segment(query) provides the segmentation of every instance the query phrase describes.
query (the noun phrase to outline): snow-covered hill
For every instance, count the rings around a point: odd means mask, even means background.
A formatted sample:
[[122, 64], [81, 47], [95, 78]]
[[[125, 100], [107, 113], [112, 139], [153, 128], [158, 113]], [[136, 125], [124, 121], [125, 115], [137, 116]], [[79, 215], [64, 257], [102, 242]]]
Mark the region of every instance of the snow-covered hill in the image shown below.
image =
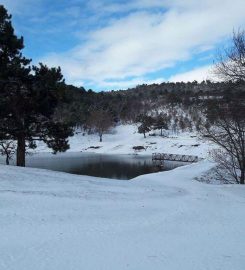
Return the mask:
[[186, 269], [211, 270], [217, 269], [228, 270], [243, 270], [245, 263], [245, 233], [244, 229], [245, 219], [244, 211], [245, 199], [245, 188], [237, 185], [209, 185], [192, 180], [211, 167], [210, 163], [204, 161], [200, 163], [178, 168], [172, 171], [141, 176], [131, 181], [117, 181], [48, 171], [35, 169], [0, 166], [0, 270], [25, 270], [29, 269], [42, 270], [75, 270], [80, 269], [93, 270], [97, 269], [102, 270], [150, 269], [159, 270], [165, 269], [172, 270]]
[[[79, 151], [112, 154], [135, 154], [150, 155], [154, 152], [162, 152], [174, 154], [181, 154], [196, 155], [200, 157], [207, 157], [209, 150], [215, 147], [206, 141], [201, 141], [195, 133], [179, 133], [178, 135], [170, 133], [168, 138], [159, 136], [157, 131], [157, 136], [149, 136], [149, 132], [146, 138], [137, 132], [137, 125], [121, 125], [113, 129], [111, 133], [103, 135], [103, 142], [99, 142], [99, 135], [91, 135], [85, 134], [83, 137], [83, 132], [79, 132], [70, 138], [70, 151], [75, 152]], [[47, 147], [42, 144], [41, 143], [36, 151], [48, 151]], [[132, 148], [135, 146], [143, 146], [146, 150], [136, 151]]]

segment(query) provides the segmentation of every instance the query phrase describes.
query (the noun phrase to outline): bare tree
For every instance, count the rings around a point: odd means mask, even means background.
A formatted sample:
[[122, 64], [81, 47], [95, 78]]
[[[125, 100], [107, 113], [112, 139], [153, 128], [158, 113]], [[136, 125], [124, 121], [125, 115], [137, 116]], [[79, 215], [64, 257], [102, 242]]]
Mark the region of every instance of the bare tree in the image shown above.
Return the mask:
[[223, 49], [223, 51], [219, 54], [217, 63], [216, 64], [214, 70], [214, 74], [219, 78], [223, 80], [224, 81], [231, 81], [236, 82], [241, 81], [245, 81], [245, 31], [239, 31], [235, 32], [235, 30], [233, 33], [232, 44], [229, 48]]
[[113, 121], [112, 117], [110, 113], [104, 110], [95, 110], [93, 111], [92, 111], [88, 119], [87, 124], [90, 128], [91, 128], [96, 132], [97, 132], [99, 136], [100, 142], [102, 142], [102, 138], [103, 134], [109, 130], [113, 125]]
[[9, 140], [7, 141], [3, 140], [1, 141], [0, 142], [0, 153], [1, 155], [6, 157], [6, 165], [9, 165], [9, 161], [13, 158], [13, 156], [16, 152], [16, 145], [14, 141]]
[[[207, 121], [209, 121], [202, 131], [208, 138], [210, 140], [216, 144], [221, 147], [221, 151], [217, 151], [213, 153], [214, 160], [233, 178], [234, 178], [237, 183], [244, 184], [245, 172], [245, 107], [243, 102], [237, 103], [231, 102], [231, 104], [221, 105], [216, 104], [212, 109], [208, 108]], [[212, 117], [212, 121], [208, 120]]]
[[214, 69], [214, 74], [226, 82], [229, 88], [229, 99], [225, 101], [212, 101], [206, 109], [207, 122], [202, 131], [208, 139], [216, 144], [220, 147], [220, 151], [214, 151], [213, 156], [219, 167], [223, 170], [224, 174], [228, 175], [234, 179], [237, 183], [244, 184], [245, 179], [245, 102], [244, 98], [236, 96], [237, 97], [232, 96], [232, 91], [245, 88], [245, 31], [239, 31], [233, 33], [232, 45], [228, 49], [224, 49], [220, 55]]
[[210, 151], [211, 156], [213, 159], [217, 164], [217, 165], [213, 170], [216, 179], [221, 181], [224, 183], [234, 183], [234, 181], [239, 184], [240, 182], [239, 173], [238, 175], [239, 170], [239, 166], [238, 166], [236, 158], [225, 151], [221, 148], [219, 149], [214, 149]]

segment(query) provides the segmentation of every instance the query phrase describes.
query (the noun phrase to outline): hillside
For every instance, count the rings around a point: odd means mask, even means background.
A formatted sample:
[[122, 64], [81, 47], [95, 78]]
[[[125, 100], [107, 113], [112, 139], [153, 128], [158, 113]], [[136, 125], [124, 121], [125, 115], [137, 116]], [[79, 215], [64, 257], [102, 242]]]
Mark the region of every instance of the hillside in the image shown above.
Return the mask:
[[[95, 92], [90, 89], [86, 90], [82, 87], [78, 88], [70, 85], [65, 86], [64, 97], [56, 110], [55, 116], [55, 120], [68, 122], [74, 126], [88, 126], [88, 121], [90, 116], [93, 111], [106, 111], [112, 117], [114, 122], [131, 123], [136, 121], [137, 117], [141, 114], [152, 114], [156, 115], [163, 110], [168, 116], [172, 122], [176, 121], [177, 125], [180, 126], [180, 122], [186, 122], [189, 128], [193, 128], [202, 122], [200, 112], [206, 110], [208, 106], [213, 106], [213, 104], [227, 104], [233, 101], [245, 99], [244, 83], [239, 84], [228, 82], [216, 82], [204, 81], [199, 84], [195, 81], [186, 83], [182, 82], [176, 83], [168, 83], [145, 85], [140, 85], [136, 87], [125, 90], [121, 90], [104, 92]], [[181, 110], [187, 118], [183, 119], [175, 113]]]
[[[170, 131], [168, 137], [161, 137], [158, 131], [154, 133], [157, 136], [150, 136], [151, 132], [146, 134], [148, 135], [145, 139], [143, 135], [138, 133], [138, 129], [136, 125], [132, 124], [120, 125], [112, 129], [111, 132], [103, 135], [103, 141], [99, 143], [99, 136], [95, 134], [88, 135], [82, 131], [77, 131], [74, 136], [69, 138], [70, 148], [68, 151], [75, 152], [91, 152], [107, 154], [125, 154], [150, 155], [155, 152], [161, 152], [175, 154], [183, 154], [196, 155], [200, 157], [208, 157], [208, 152], [215, 147], [207, 141], [199, 138], [198, 134], [189, 132], [174, 134]], [[45, 152], [50, 151], [47, 147], [40, 143], [35, 152]], [[132, 148], [136, 146], [143, 146], [144, 149], [137, 151]]]

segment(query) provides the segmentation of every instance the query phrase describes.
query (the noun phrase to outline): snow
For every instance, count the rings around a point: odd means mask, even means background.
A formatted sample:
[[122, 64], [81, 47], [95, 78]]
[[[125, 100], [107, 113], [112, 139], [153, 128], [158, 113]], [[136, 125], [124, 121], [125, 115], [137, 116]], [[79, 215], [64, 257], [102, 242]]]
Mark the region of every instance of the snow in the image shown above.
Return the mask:
[[[206, 141], [202, 141], [195, 133], [181, 133], [177, 135], [171, 133], [169, 137], [153, 136], [149, 136], [149, 132], [146, 138], [137, 132], [137, 126], [132, 124], [120, 125], [113, 129], [111, 133], [103, 135], [103, 142], [99, 142], [99, 136], [95, 134], [82, 136], [83, 132], [79, 132], [69, 139], [70, 147], [69, 152], [77, 152], [79, 151], [88, 152], [116, 154], [131, 154], [150, 155], [154, 152], [161, 152], [175, 154], [179, 154], [196, 155], [200, 157], [207, 157], [209, 152], [214, 146]], [[47, 153], [47, 147], [40, 143], [37, 152], [43, 151]], [[135, 146], [144, 146], [146, 150], [134, 152], [133, 148]], [[96, 149], [89, 147], [100, 147]], [[153, 133], [159, 133], [157, 130]]]
[[[192, 180], [214, 166], [206, 160], [199, 163], [177, 168], [171, 171], [141, 176], [129, 181], [119, 181], [83, 176], [74, 175], [44, 170], [6, 166], [0, 165], [0, 270], [68, 270], [84, 269], [89, 270], [123, 270], [127, 269], [136, 270], [189, 269], [202, 270], [243, 270], [245, 265], [245, 232], [244, 228], [245, 220], [245, 190], [243, 186], [235, 185], [209, 185]], [[107, 148], [112, 147], [108, 141]]]

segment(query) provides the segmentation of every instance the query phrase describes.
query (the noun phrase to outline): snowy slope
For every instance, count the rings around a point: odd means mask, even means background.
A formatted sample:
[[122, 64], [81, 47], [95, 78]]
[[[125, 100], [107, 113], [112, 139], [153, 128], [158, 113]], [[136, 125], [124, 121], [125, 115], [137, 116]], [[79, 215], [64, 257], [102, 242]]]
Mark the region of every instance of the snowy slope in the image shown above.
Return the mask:
[[[143, 134], [138, 134], [136, 125], [120, 125], [115, 128], [112, 133], [103, 135], [103, 142], [100, 143], [98, 135], [87, 135], [83, 136], [82, 133], [75, 134], [69, 141], [70, 145], [70, 151], [75, 152], [80, 151], [113, 154], [134, 154], [136, 153], [133, 149], [134, 146], [144, 146], [146, 150], [138, 152], [136, 154], [150, 155], [154, 152], [162, 152], [174, 154], [181, 154], [196, 155], [202, 157], [207, 157], [209, 150], [213, 148], [213, 145], [209, 144], [199, 139], [195, 133], [181, 133], [178, 135], [172, 135], [168, 138], [157, 136], [150, 136], [147, 133], [147, 138], [143, 138]], [[40, 143], [37, 151], [48, 151], [47, 147]], [[100, 147], [96, 149], [89, 147]]]
[[139, 270], [161, 270], [165, 269], [170, 270], [214, 270], [218, 269], [227, 270], [243, 270], [245, 265], [245, 232], [244, 228], [245, 220], [245, 188], [237, 185], [209, 185], [198, 182], [192, 179], [213, 166], [206, 161], [183, 167], [167, 172], [141, 176], [131, 181], [118, 181], [34, 169], [0, 166], [0, 270], [78, 270], [82, 269], [91, 270]]

